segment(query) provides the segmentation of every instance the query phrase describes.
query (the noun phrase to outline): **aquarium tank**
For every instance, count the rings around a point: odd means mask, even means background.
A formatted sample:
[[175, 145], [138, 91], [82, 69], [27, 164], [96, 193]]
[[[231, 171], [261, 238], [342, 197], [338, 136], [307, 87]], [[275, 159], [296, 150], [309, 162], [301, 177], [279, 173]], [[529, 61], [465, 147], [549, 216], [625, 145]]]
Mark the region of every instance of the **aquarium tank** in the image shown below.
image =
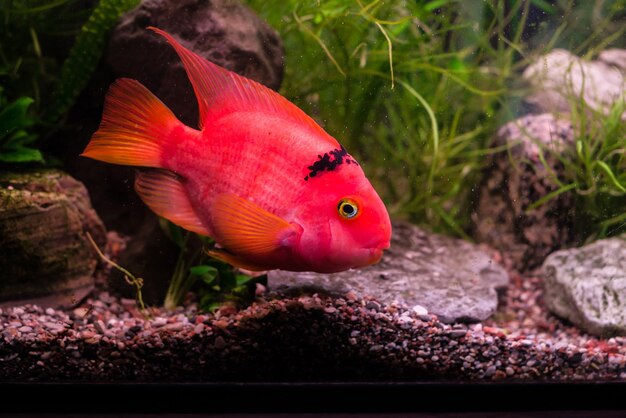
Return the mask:
[[[571, 403], [582, 386], [600, 402], [606, 390], [626, 383], [626, 8], [625, 0], [305, 0], [0, 0], [0, 384], [7, 395], [22, 389], [52, 396], [69, 387], [86, 397], [97, 383], [149, 404], [185, 393], [253, 411], [255, 404], [232, 400], [275, 390], [305, 399], [315, 388], [378, 388], [390, 397], [464, 388], [466, 396], [497, 387], [505, 394], [537, 388], [536, 395], [556, 384], [572, 390]], [[32, 406], [12, 406], [12, 412], [35, 410]]]

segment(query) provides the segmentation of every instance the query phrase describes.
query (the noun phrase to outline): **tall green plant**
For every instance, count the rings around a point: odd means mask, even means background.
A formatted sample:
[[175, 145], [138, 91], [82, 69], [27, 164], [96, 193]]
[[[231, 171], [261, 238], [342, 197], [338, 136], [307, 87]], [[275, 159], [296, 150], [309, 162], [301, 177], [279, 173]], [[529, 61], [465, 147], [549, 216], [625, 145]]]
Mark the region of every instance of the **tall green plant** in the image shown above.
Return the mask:
[[205, 250], [215, 244], [212, 239], [186, 231], [166, 220], [161, 218], [161, 227], [172, 242], [176, 244], [179, 249], [179, 256], [164, 299], [164, 308], [173, 309], [182, 304], [189, 291], [194, 290], [199, 297], [199, 308], [210, 312], [225, 303], [250, 303], [254, 296], [256, 283], [266, 281], [266, 276], [254, 277], [239, 272], [233, 267], [208, 256]]
[[59, 78], [47, 116], [47, 120], [54, 122], [69, 109], [87, 83], [93, 71], [97, 65], [104, 49], [106, 40], [110, 31], [116, 24], [123, 13], [139, 5], [139, 0], [100, 0], [87, 21], [82, 27], [69, 54], [62, 67]]
[[28, 132], [34, 121], [28, 113], [28, 108], [32, 104], [33, 100], [27, 97], [23, 97], [9, 104], [4, 104], [0, 98], [0, 163], [13, 163], [44, 162], [43, 157], [40, 151], [30, 146], [36, 139], [36, 135]]
[[626, 124], [623, 119], [626, 112], [624, 99], [616, 101], [608, 113], [590, 108], [582, 98], [572, 99], [570, 104], [572, 123], [576, 132], [573, 146], [557, 153], [550, 149], [542, 149], [543, 154], [553, 153], [563, 166], [563, 172], [558, 175], [552, 170], [547, 171], [552, 174], [552, 179], [557, 186], [556, 190], [534, 203], [531, 209], [539, 206], [565, 193], [573, 194], [575, 201], [574, 226], [580, 239], [589, 241], [599, 238], [616, 235], [626, 231]]
[[[0, 140], [0, 163], [17, 163], [44, 162], [41, 152], [37, 150], [37, 140], [60, 124], [59, 118], [67, 112], [90, 77], [102, 53], [106, 37], [123, 12], [137, 5], [140, 0], [100, 0], [93, 7], [80, 0], [26, 0], [22, 1], [0, 0], [0, 16], [2, 23], [0, 30], [0, 115], [11, 115], [18, 111], [21, 118], [11, 118], [4, 120]], [[68, 57], [65, 45], [70, 43], [75, 35], [76, 39]]]

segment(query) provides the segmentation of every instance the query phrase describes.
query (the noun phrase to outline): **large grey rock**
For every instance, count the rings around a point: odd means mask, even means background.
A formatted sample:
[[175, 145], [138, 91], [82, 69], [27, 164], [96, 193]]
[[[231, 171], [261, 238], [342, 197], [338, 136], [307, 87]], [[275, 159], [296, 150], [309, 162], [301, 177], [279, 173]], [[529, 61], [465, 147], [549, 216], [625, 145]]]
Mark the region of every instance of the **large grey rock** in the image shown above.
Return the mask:
[[[510, 257], [518, 270], [522, 271], [538, 267], [548, 254], [570, 244], [576, 240], [572, 225], [574, 200], [571, 194], [563, 194], [534, 209], [528, 209], [534, 202], [559, 188], [554, 176], [563, 181], [563, 167], [559, 157], [563, 150], [573, 145], [574, 131], [570, 122], [547, 113], [538, 115], [528, 115], [508, 123], [499, 129], [494, 140], [494, 146], [506, 146], [508, 151], [493, 155], [484, 175], [484, 179], [479, 189], [477, 203], [472, 214], [475, 239], [499, 249]], [[540, 159], [541, 152], [548, 167]]]
[[580, 248], [558, 251], [550, 255], [542, 265], [545, 287], [544, 299], [547, 306], [553, 313], [570, 321], [588, 333], [604, 337], [615, 335], [626, 335], [626, 236], [615, 238], [605, 239]]
[[28, 303], [34, 303], [47, 307], [70, 307], [80, 302], [94, 287], [93, 274], [99, 258], [85, 237], [85, 232], [89, 232], [102, 249], [106, 243], [106, 232], [102, 223], [91, 206], [86, 189], [82, 184], [66, 174], [56, 170], [47, 170], [27, 173], [0, 172], [0, 306]]
[[569, 113], [573, 102], [582, 97], [590, 108], [607, 113], [614, 103], [625, 98], [626, 90], [626, 50], [614, 49], [603, 51], [595, 62], [584, 60], [562, 49], [555, 49], [537, 60], [526, 68], [522, 77], [529, 82], [534, 92], [525, 98], [525, 102], [532, 106], [538, 112]]
[[445, 322], [471, 322], [484, 320], [493, 314], [497, 307], [497, 288], [505, 287], [509, 281], [507, 273], [486, 254], [472, 244], [465, 241], [428, 233], [411, 224], [394, 221], [391, 246], [378, 264], [362, 269], [332, 274], [296, 273], [281, 271], [268, 272], [268, 284], [270, 288], [294, 292], [307, 290], [320, 291], [343, 296], [350, 291], [361, 297], [368, 295], [383, 303], [397, 302], [409, 306], [421, 305]]
[[112, 34], [106, 57], [107, 62], [118, 76], [138, 79], [162, 100], [186, 123], [192, 126], [197, 125], [197, 102], [181, 62], [171, 46], [167, 45], [164, 39], [146, 28], [151, 25], [165, 30], [177, 39], [182, 45], [215, 63], [276, 90], [280, 87], [283, 75], [283, 50], [282, 43], [277, 33], [246, 6], [234, 0], [143, 0], [139, 7], [126, 14]]

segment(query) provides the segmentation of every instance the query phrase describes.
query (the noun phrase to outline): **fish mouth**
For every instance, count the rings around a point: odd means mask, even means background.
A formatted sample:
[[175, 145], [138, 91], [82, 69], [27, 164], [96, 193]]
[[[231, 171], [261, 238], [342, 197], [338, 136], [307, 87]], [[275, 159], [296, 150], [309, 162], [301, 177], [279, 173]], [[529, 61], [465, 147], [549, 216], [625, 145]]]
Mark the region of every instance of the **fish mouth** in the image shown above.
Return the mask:
[[377, 245], [366, 248], [369, 252], [369, 256], [368, 265], [372, 265], [378, 263], [382, 257], [384, 251], [390, 247], [390, 242], [384, 242]]

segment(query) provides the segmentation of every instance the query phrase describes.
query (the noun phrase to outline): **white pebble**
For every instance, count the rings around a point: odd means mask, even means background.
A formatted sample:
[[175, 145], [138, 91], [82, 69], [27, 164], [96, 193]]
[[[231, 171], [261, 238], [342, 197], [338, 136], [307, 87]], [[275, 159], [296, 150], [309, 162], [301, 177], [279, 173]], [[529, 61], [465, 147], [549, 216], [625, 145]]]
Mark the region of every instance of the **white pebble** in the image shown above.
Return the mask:
[[157, 317], [159, 318], [155, 318], [152, 322], [152, 325], [155, 327], [161, 327], [167, 324], [167, 318], [161, 317]]
[[184, 324], [182, 323], [170, 323], [172, 324], [167, 324], [164, 328], [171, 331], [176, 331], [174, 332], [180, 331], [184, 328]]
[[43, 325], [47, 328], [51, 330], [52, 332], [57, 331], [57, 332], [62, 330], [64, 329], [64, 325], [62, 324], [51, 322], [45, 322]]
[[419, 316], [423, 316], [428, 315], [428, 310], [424, 307], [420, 305], [414, 305], [412, 308], [412, 310], [415, 314]]

